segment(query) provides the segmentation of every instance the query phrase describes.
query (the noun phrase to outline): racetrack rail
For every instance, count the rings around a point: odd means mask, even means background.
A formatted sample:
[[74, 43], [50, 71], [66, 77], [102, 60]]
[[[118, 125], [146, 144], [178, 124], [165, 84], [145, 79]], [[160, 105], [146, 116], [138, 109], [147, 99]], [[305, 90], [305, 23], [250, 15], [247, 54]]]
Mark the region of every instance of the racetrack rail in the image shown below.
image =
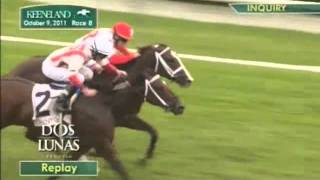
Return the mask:
[[[235, 64], [239, 65], [252, 66], [277, 69], [291, 70], [300, 71], [304, 71], [316, 73], [320, 73], [320, 66], [316, 66], [296, 65], [284, 64], [268, 62], [256, 61], [252, 61], [236, 59], [221, 58], [208, 56], [204, 56], [185, 54], [179, 54], [180, 57], [183, 58], [192, 60], [197, 61], [202, 61], [218, 63]], [[19, 37], [7, 36], [0, 36], [1, 41], [8, 41], [15, 42], [28, 43], [39, 44], [55, 46], [68, 46], [72, 44], [73, 43], [67, 42], [66, 42], [47, 40], [35, 39]]]

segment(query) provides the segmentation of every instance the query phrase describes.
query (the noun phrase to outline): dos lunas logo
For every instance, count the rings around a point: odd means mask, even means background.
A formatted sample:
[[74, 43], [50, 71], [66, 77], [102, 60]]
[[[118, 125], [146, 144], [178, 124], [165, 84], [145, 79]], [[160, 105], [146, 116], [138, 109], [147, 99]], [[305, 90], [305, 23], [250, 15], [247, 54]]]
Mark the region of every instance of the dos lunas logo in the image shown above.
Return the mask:
[[38, 151], [43, 152], [49, 152], [74, 151], [78, 151], [80, 148], [80, 139], [76, 136], [75, 135], [74, 125], [72, 124], [63, 124], [63, 123], [52, 126], [41, 125], [41, 135], [38, 140]]
[[97, 10], [93, 8], [81, 6], [65, 5], [40, 5], [38, 6], [28, 6], [20, 8], [20, 28], [23, 29], [89, 29], [97, 27]]

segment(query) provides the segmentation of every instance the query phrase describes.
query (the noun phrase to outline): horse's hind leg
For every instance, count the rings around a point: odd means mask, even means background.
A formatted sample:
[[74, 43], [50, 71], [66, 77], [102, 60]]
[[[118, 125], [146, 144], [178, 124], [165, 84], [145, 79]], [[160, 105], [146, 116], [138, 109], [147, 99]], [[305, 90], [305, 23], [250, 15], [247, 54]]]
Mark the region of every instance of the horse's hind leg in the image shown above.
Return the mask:
[[71, 156], [68, 156], [64, 159], [67, 160], [79, 160], [79, 158], [88, 152], [91, 147], [92, 146], [84, 146], [82, 145], [78, 151], [73, 151], [68, 154]]
[[25, 137], [30, 140], [34, 142], [38, 142], [38, 139], [41, 134], [41, 128], [39, 127], [30, 127], [32, 128], [28, 128], [25, 134]]
[[[66, 156], [64, 160], [68, 161], [73, 160], [77, 160], [83, 155], [87, 153], [91, 147], [92, 146], [80, 144], [80, 149], [77, 151], [72, 151], [67, 155], [69, 156]], [[51, 176], [47, 179], [50, 180], [55, 180], [59, 178], [59, 176]], [[81, 140], [80, 141], [81, 143]]]
[[150, 142], [148, 148], [146, 152], [145, 159], [150, 159], [153, 157], [156, 144], [158, 140], [158, 134], [156, 129], [142, 119], [137, 116], [133, 115], [135, 116], [128, 116], [125, 118], [121, 119], [121, 123], [117, 124], [118, 126], [125, 127], [136, 130], [140, 131], [144, 131], [150, 134]]
[[120, 160], [117, 158], [115, 149], [111, 142], [108, 140], [103, 141], [105, 142], [99, 143], [97, 144], [95, 148], [98, 156], [100, 156], [104, 158], [111, 166], [113, 170], [119, 173], [120, 177], [124, 180], [128, 180], [129, 178], [128, 174], [127, 173]]

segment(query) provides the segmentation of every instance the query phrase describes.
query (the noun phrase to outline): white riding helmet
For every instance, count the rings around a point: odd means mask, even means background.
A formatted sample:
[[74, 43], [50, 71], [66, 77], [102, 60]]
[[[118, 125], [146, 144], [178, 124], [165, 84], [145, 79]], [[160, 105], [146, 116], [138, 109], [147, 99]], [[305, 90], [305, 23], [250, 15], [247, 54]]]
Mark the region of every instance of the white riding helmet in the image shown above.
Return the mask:
[[108, 36], [101, 36], [101, 37], [94, 40], [93, 45], [91, 48], [93, 50], [101, 54], [108, 56], [112, 53], [113, 49], [113, 42], [109, 40]]

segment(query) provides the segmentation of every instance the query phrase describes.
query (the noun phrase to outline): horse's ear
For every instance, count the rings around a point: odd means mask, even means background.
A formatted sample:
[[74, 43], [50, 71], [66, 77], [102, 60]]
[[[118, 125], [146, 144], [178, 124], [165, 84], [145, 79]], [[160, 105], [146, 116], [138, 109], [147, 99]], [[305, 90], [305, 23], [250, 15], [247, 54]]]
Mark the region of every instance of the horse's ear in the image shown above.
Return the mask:
[[147, 52], [147, 51], [151, 49], [155, 49], [155, 50], [159, 48], [161, 45], [162, 44], [155, 44], [153, 45], [149, 45], [142, 47], [138, 47], [138, 50], [139, 54], [143, 54]]
[[141, 54], [143, 53], [143, 48], [142, 47], [138, 47], [137, 50], [138, 53]]
[[146, 46], [142, 47], [139, 47], [138, 50], [139, 55], [140, 54], [144, 54], [149, 47], [150, 46]]

